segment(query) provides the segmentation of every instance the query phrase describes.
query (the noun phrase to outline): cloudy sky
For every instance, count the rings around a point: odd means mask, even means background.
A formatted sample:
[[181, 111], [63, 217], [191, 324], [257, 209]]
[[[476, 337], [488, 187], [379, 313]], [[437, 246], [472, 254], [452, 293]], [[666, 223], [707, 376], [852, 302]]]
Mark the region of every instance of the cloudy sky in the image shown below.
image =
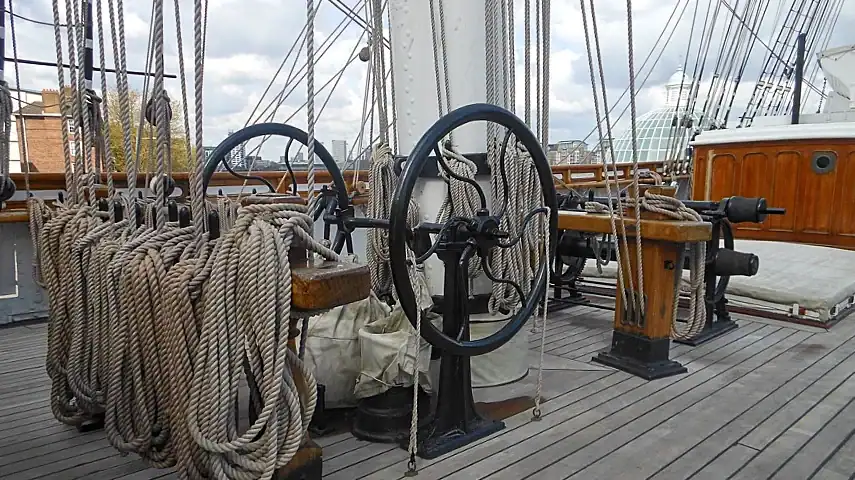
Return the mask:
[[[243, 127], [271, 79], [305, 23], [305, 0], [209, 0], [207, 52], [205, 71], [205, 144], [214, 145], [225, 136], [228, 130]], [[552, 0], [550, 141], [584, 138], [594, 126], [592, 97], [579, 5], [577, 0]], [[637, 97], [640, 114], [664, 102], [663, 85], [684, 60], [695, 6], [701, 4], [691, 52], [695, 52], [706, 3], [695, 0], [634, 0], [635, 62], [638, 69], [676, 8], [666, 36], [676, 24], [673, 35]], [[350, 144], [357, 136], [362, 115], [363, 93], [367, 64], [354, 62], [345, 72], [317, 123], [317, 135], [321, 140], [346, 139]], [[611, 99], [617, 99], [627, 85], [626, 5], [624, 0], [597, 0], [606, 78]], [[151, 2], [124, 1], [129, 69], [144, 70]], [[17, 18], [15, 23], [19, 58], [56, 62], [53, 28]], [[320, 87], [337, 74], [358, 44], [362, 30], [351, 23], [317, 63], [316, 87]], [[316, 22], [316, 42], [318, 46], [335, 33], [346, 16], [327, 1], [315, 0], [321, 3]], [[56, 68], [24, 65], [21, 69], [21, 86], [30, 89], [57, 88]], [[274, 117], [281, 122], [293, 114], [292, 124], [306, 126], [306, 110], [298, 110], [307, 97], [304, 83], [299, 84]], [[14, 0], [15, 14], [49, 23], [53, 21], [51, 0]], [[855, 44], [855, 37], [842, 26], [855, 23], [855, 0], [843, 0], [842, 13], [829, 45]], [[767, 50], [758, 43], [753, 53], [736, 104], [745, 104], [761, 68]], [[166, 0], [166, 70], [178, 74], [173, 3]], [[192, 89], [192, 0], [180, 0], [185, 56]], [[518, 87], [522, 86], [522, 0], [516, 1]], [[707, 76], [713, 68], [722, 35], [717, 31], [713, 37]], [[292, 63], [288, 63], [263, 105], [281, 89]], [[768, 10], [770, 16], [791, 4], [792, 0], [770, 0]], [[762, 40], [769, 42], [774, 22], [766, 20], [758, 31]], [[166, 80], [172, 98], [180, 98], [180, 83], [176, 80]], [[114, 65], [107, 29], [107, 65]], [[726, 0], [726, 4], [741, 10], [746, 1]], [[332, 88], [326, 87], [318, 101], [320, 108]], [[343, 0], [348, 6], [364, 5], [358, 0]], [[134, 77], [131, 87], [141, 89], [142, 81]], [[729, 19], [731, 14], [723, 7], [721, 17]], [[807, 103], [815, 105], [818, 97], [814, 94]], [[11, 56], [11, 45], [7, 38], [7, 56]], [[107, 80], [112, 84], [115, 80], [111, 74]], [[640, 75], [647, 76], [649, 65]], [[96, 72], [95, 85], [101, 84]], [[60, 13], [65, 23], [65, 9]], [[627, 124], [625, 117], [618, 126]]]

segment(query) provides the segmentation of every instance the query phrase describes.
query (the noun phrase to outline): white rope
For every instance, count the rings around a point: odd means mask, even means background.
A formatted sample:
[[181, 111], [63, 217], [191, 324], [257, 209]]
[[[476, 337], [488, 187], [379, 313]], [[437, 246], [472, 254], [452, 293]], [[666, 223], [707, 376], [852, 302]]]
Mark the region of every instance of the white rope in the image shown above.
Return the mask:
[[549, 114], [550, 76], [550, 26], [551, 22], [550, 13], [550, 0], [543, 0], [542, 13], [542, 27], [543, 31], [542, 36], [543, 49], [542, 54], [542, 67], [543, 71], [542, 76], [542, 90], [540, 94], [540, 98], [542, 118], [540, 119], [541, 131], [540, 136], [542, 148], [547, 152], [549, 147]]
[[[627, 298], [627, 294], [634, 295], [634, 284], [631, 273], [623, 203], [620, 194], [617, 164], [613, 149], [611, 120], [608, 108], [609, 104], [600, 48], [599, 33], [594, 4], [594, 0], [590, 0], [591, 21], [595, 53], [591, 47], [591, 43], [587, 33], [587, 21], [584, 14], [585, 8], [584, 0], [579, 0], [583, 15], [583, 24], [586, 34], [586, 48], [588, 53], [589, 67], [591, 74], [591, 81], [595, 104], [595, 111], [597, 118], [597, 128], [601, 144], [606, 141], [605, 155], [609, 158], [603, 160], [604, 166], [606, 172], [605, 183], [608, 201], [606, 205], [608, 210], [612, 235], [618, 243], [615, 253], [619, 267], [619, 286], [625, 294], [621, 296], [626, 305], [622, 306], [629, 312], [629, 302], [634, 302], [633, 298]], [[602, 97], [606, 129], [606, 136], [603, 135], [601, 118], [599, 113], [597, 89], [593, 59], [596, 52], [597, 66]], [[612, 180], [617, 191], [616, 195], [612, 195]], [[634, 323], [634, 319], [625, 319], [626, 323]], [[612, 199], [616, 202], [617, 206], [613, 210]], [[624, 268], [627, 273], [626, 277], [622, 276]], [[610, 163], [613, 170], [607, 169]], [[616, 223], [615, 212], [619, 221]], [[618, 235], [618, 224], [620, 227]]]
[[314, 211], [316, 198], [315, 185], [315, 107], [314, 103], [315, 99], [314, 77], [315, 73], [314, 41], [315, 37], [314, 26], [314, 19], [316, 11], [314, 5], [314, 0], [307, 0], [307, 14], [306, 43], [307, 65], [307, 106], [308, 136], [307, 155], [308, 165], [307, 182], [308, 192], [307, 203], [309, 207], [310, 211]]
[[550, 263], [551, 251], [549, 229], [549, 219], [551, 215], [551, 211], [549, 207], [545, 207], [545, 218], [548, 220], [542, 224], [542, 228], [539, 230], [540, 236], [540, 243], [544, 246], [543, 255], [543, 262], [545, 262], [546, 278], [543, 298], [542, 315], [540, 328], [541, 332], [540, 341], [540, 347], [538, 369], [538, 376], [536, 385], [535, 404], [532, 412], [534, 421], [540, 420], [542, 416], [541, 405], [542, 399], [543, 369], [545, 353], [546, 327], [546, 323], [548, 316], [549, 290], [551, 266]]
[[69, 102], [66, 96], [65, 82], [64, 59], [62, 45], [59, 10], [59, 0], [52, 0], [53, 20], [55, 39], [55, 47], [57, 63], [57, 75], [59, 90], [59, 96], [62, 132], [63, 156], [65, 170], [66, 190], [66, 194], [70, 203], [73, 204], [76, 202], [76, 191], [73, 187], [75, 178], [71, 164], [71, 156], [69, 144], [69, 126], [68, 122], [69, 114]]
[[[671, 337], [677, 339], [686, 339], [694, 337], [703, 330], [706, 320], [705, 287], [706, 251], [706, 242], [696, 242], [691, 244], [689, 257], [690, 271], [689, 289], [690, 303], [688, 315], [684, 326], [678, 320], [678, 313], [680, 294], [680, 288], [676, 288], [671, 326]], [[696, 222], [702, 222], [703, 220], [700, 214], [693, 210], [688, 208], [679, 200], [673, 197], [651, 193], [647, 190], [641, 202], [642, 207], [648, 211], [661, 214], [676, 220]]]
[[[123, 4], [122, 0], [118, 0], [118, 8], [115, 12], [113, 0], [108, 0], [108, 12], [110, 19], [112, 48], [117, 71], [116, 76], [120, 118], [121, 122], [125, 167], [127, 174], [128, 198], [136, 198], [137, 166], [133, 156], [131, 122], [126, 61], [126, 48], [125, 41]], [[135, 222], [131, 222], [130, 228], [135, 229]]]
[[[636, 87], [633, 46], [632, 0], [627, 0], [627, 27], [628, 49], [629, 89], [631, 120], [631, 136], [632, 156], [633, 178], [632, 183], [633, 197], [637, 203], [640, 199], [640, 189], [639, 182], [637, 124], [636, 97]], [[636, 252], [638, 293], [635, 295], [639, 308], [636, 321], [641, 322], [643, 318], [645, 310], [642, 245], [641, 224], [641, 209], [635, 208]]]
[[[413, 382], [413, 403], [409, 436], [408, 447], [409, 458], [408, 463], [408, 475], [415, 475], [418, 473], [416, 459], [419, 424], [418, 426], [419, 412], [419, 407], [418, 403], [419, 395], [419, 385], [421, 328], [423, 313], [421, 300], [424, 294], [424, 282], [416, 280], [416, 331], [414, 335], [415, 341], [411, 344], [415, 345], [414, 375]], [[408, 268], [410, 271], [410, 278], [414, 279], [423, 274], [423, 266], [417, 264], [415, 255], [411, 250], [407, 249], [407, 254]]]
[[375, 85], [379, 91], [379, 96], [377, 100], [379, 133], [382, 143], [389, 144], [388, 125], [389, 121], [387, 110], [387, 96], [385, 78], [385, 50], [383, 44], [383, 8], [381, 0], [372, 0], [370, 9], [372, 14], [373, 22], [373, 28], [371, 34], [371, 38], [372, 46], [371, 51], [374, 57], [375, 75], [376, 80]]
[[[392, 167], [392, 159], [391, 148], [385, 143], [376, 145], [372, 154], [369, 176], [369, 198], [366, 214], [368, 218], [388, 219], [390, 214], [391, 200], [397, 180]], [[388, 229], [369, 229], [367, 233], [368, 245], [366, 251], [368, 263], [371, 273], [372, 286], [378, 295], [390, 293], [392, 289], [391, 268], [389, 262]]]
[[[312, 220], [306, 206], [282, 204], [258, 204], [240, 208], [235, 226], [224, 235], [215, 254], [214, 266], [206, 291], [198, 354], [195, 358], [187, 421], [190, 433], [198, 446], [205, 451], [213, 476], [220, 479], [272, 478], [276, 469], [288, 463], [298, 449], [314, 411], [316, 400], [316, 386], [313, 376], [293, 351], [286, 347], [288, 326], [291, 316], [291, 272], [288, 256], [290, 248], [307, 248], [329, 260], [338, 260], [338, 256], [310, 237]], [[238, 434], [233, 408], [238, 397], [238, 382], [245, 363], [259, 391], [261, 408], [257, 418], [246, 432]], [[279, 278], [279, 282], [270, 282], [269, 278]], [[291, 376], [285, 369], [290, 366]]]

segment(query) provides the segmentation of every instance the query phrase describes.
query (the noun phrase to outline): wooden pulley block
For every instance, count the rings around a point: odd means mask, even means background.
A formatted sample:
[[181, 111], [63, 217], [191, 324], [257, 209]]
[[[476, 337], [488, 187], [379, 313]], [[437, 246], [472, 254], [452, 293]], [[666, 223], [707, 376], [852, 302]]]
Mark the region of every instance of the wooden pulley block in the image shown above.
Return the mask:
[[368, 297], [371, 289], [370, 276], [370, 271], [367, 265], [346, 262], [326, 261], [312, 261], [306, 260], [296, 262], [292, 261], [291, 265], [292, 273], [292, 308], [307, 312], [323, 311], [347, 304], [362, 300]]

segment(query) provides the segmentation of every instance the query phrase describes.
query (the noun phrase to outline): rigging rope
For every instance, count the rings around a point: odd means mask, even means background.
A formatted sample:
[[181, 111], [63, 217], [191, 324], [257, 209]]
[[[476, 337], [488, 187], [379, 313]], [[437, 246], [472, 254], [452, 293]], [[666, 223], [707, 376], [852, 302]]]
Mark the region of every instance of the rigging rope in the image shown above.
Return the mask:
[[[616, 260], [619, 266], [618, 271], [619, 288], [627, 291], [627, 285], [632, 291], [632, 279], [630, 275], [626, 282], [622, 273], [631, 271], [625, 269], [622, 258], [627, 260], [627, 269], [629, 265], [627, 242], [621, 202], [618, 194], [618, 210], [620, 216], [621, 232], [624, 235], [619, 237], [612, 204], [611, 182], [605, 157], [604, 164], [606, 171], [605, 183], [608, 201], [604, 209], [608, 210], [612, 238], [619, 244], [615, 250]], [[601, 140], [608, 142], [608, 148], [604, 152], [610, 159], [614, 158], [613, 152], [610, 152], [611, 142], [609, 112], [605, 111], [606, 125], [609, 130], [608, 136], [604, 137], [602, 129], [602, 121], [599, 106], [599, 96], [597, 90], [597, 81], [595, 77], [595, 69], [593, 61], [594, 55], [591, 45], [587, 18], [585, 12], [585, 0], [580, 0], [580, 6], [582, 17], [594, 103], [594, 108], [598, 133]], [[595, 38], [597, 38], [597, 27], [595, 14], [593, 8], [593, 0], [591, 0], [593, 27]], [[601, 87], [603, 91], [603, 101], [607, 103], [604, 81]], [[595, 202], [586, 202], [586, 210], [589, 204], [594, 206]], [[602, 79], [603, 72], [600, 65], [599, 71]], [[622, 294], [623, 302], [629, 302]], [[614, 179], [617, 183], [617, 175]], [[593, 213], [600, 213], [598, 210]]]
[[306, 33], [307, 71], [307, 110], [308, 132], [307, 158], [308, 164], [307, 183], [308, 193], [307, 201], [310, 211], [313, 211], [316, 199], [315, 184], [315, 118], [314, 103], [315, 99], [314, 82], [315, 67], [314, 48], [314, 40], [315, 36], [314, 27], [314, 19], [316, 11], [314, 5], [314, 0], [307, 0], [307, 22]]
[[[632, 7], [632, 0], [626, 0], [627, 12], [628, 63], [629, 77], [629, 95], [631, 119], [632, 166], [633, 174], [632, 186], [633, 190], [633, 197], [637, 202], [640, 198], [638, 156], [637, 123], [634, 57], [633, 50]], [[637, 234], [635, 235], [637, 256], [637, 271], [638, 291], [631, 292], [636, 298], [639, 307], [638, 314], [643, 316], [645, 309], [643, 274], [641, 227], [640, 209], [635, 208], [635, 225]], [[641, 317], [637, 317], [635, 321], [641, 324]]]
[[[606, 171], [605, 185], [606, 183], [607, 198], [612, 199], [611, 181], [614, 181], [616, 193], [615, 197], [617, 204], [616, 210], [619, 219], [620, 235], [618, 235], [617, 225], [612, 225], [612, 235], [619, 243], [616, 254], [626, 259], [626, 266], [619, 262], [620, 268], [626, 268], [627, 275], [626, 284], [622, 283], [620, 287], [629, 292], [635, 291], [633, 278], [631, 274], [629, 252], [626, 230], [623, 202], [620, 195], [620, 188], [616, 158], [614, 154], [612, 138], [612, 123], [610, 118], [609, 111], [605, 111], [606, 138], [600, 140], [607, 142], [606, 155], [612, 167], [612, 172]], [[589, 4], [591, 15], [592, 30], [600, 84], [604, 107], [609, 104], [599, 38], [599, 33], [594, 0], [590, 0]], [[630, 298], [625, 298], [625, 307], [629, 309]], [[614, 212], [610, 210], [610, 222], [614, 219]], [[626, 91], [630, 91], [629, 85]]]

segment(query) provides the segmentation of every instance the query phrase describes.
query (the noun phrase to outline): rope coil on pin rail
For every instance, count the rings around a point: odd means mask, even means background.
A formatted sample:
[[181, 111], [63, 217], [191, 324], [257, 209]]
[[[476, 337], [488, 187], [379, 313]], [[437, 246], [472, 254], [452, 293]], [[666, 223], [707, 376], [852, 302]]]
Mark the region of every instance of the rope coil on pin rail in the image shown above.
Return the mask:
[[[690, 301], [688, 317], [685, 326], [681, 326], [677, 320], [681, 288], [675, 288], [675, 298], [671, 326], [671, 337], [677, 339], [693, 338], [703, 329], [706, 322], [705, 282], [705, 274], [707, 259], [706, 242], [691, 243], [689, 256], [690, 272], [689, 289]], [[702, 222], [704, 218], [697, 212], [688, 208], [679, 200], [675, 198], [646, 191], [643, 198], [639, 203], [644, 210], [666, 216], [675, 220]]]
[[[316, 400], [316, 388], [313, 376], [292, 351], [286, 347], [289, 320], [291, 316], [291, 272], [287, 253], [292, 248], [306, 248], [330, 260], [338, 260], [338, 255], [311, 238], [310, 231], [313, 220], [305, 206], [284, 204], [258, 204], [241, 207], [236, 224], [221, 239], [205, 295], [205, 311], [201, 328], [199, 353], [194, 364], [187, 422], [192, 439], [204, 452], [215, 478], [246, 478], [250, 475], [271, 478], [275, 469], [288, 463], [298, 448], [312, 416]], [[260, 392], [261, 408], [249, 429], [238, 436], [233, 410], [238, 393], [238, 379], [244, 370], [257, 384]], [[209, 425], [208, 418], [226, 418], [227, 425]], [[300, 380], [284, 373], [289, 365], [300, 372]], [[282, 282], [270, 282], [269, 278], [281, 278]], [[296, 382], [304, 382], [306, 389], [299, 388]], [[254, 296], [260, 301], [245, 301]]]

